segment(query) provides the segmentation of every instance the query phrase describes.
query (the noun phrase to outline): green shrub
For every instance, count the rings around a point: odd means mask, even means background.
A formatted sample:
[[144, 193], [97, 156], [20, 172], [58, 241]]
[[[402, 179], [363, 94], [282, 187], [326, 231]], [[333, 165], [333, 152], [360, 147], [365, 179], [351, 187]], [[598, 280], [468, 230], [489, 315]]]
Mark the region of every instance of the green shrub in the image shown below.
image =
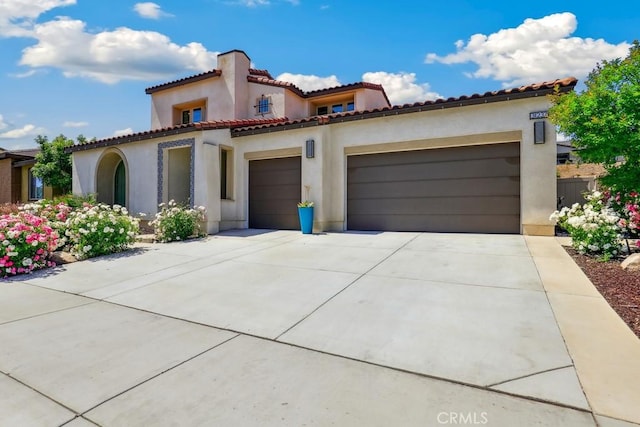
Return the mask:
[[184, 240], [193, 237], [203, 237], [207, 234], [202, 230], [201, 224], [205, 219], [205, 207], [190, 208], [176, 204], [172, 199], [168, 204], [161, 203], [159, 206], [159, 211], [150, 225], [154, 227], [155, 240], [159, 242], [167, 242]]
[[81, 259], [123, 251], [130, 247], [135, 241], [139, 228], [138, 219], [129, 216], [126, 208], [115, 205], [111, 207], [104, 204], [93, 206], [87, 205], [70, 213], [66, 226], [67, 247], [76, 258]]

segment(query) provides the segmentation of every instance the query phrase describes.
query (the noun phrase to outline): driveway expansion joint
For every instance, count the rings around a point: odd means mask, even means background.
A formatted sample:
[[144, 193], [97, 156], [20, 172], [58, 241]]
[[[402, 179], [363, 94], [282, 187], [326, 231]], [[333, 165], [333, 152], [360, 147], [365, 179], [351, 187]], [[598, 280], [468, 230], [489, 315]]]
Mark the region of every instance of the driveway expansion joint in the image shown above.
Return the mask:
[[417, 235], [412, 238], [404, 243], [378, 262], [374, 265], [364, 272], [358, 275], [357, 277], [336, 293], [327, 299], [313, 310], [277, 336], [273, 341], [278, 341], [280, 337], [281, 337], [293, 329], [297, 326], [302, 323], [307, 319], [340, 294], [350, 287], [355, 283], [377, 267], [385, 261], [405, 247], [410, 243], [414, 241], [419, 235]]
[[31, 390], [41, 396], [47, 399], [64, 408], [72, 413], [77, 417], [81, 414], [72, 408], [62, 403], [48, 395], [42, 392], [21, 380], [14, 376], [9, 373], [0, 370], [0, 373], [12, 380]]
[[78, 414], [84, 418], [84, 415], [98, 407], [140, 386], [158, 377], [183, 365], [210, 351], [211, 351], [239, 337], [242, 334], [237, 334], [233, 336], [184, 360], [165, 369], [140, 382], [121, 391], [86, 410]]
[[548, 369], [517, 377], [508, 379], [506, 380], [491, 384], [486, 385], [485, 387], [490, 388], [509, 383], [515, 381], [536, 376], [542, 374], [559, 370], [574, 367], [573, 363], [568, 365]]

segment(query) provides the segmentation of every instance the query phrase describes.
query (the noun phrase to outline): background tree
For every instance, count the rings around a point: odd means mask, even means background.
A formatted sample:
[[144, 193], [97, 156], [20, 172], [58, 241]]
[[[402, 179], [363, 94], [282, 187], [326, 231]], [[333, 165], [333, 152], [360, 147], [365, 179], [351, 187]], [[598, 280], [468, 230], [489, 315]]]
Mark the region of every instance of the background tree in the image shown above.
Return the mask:
[[[74, 145], [74, 141], [61, 134], [51, 141], [45, 136], [39, 135], [35, 138], [35, 142], [40, 146], [41, 151], [36, 156], [36, 163], [31, 172], [36, 176], [42, 178], [44, 184], [58, 189], [64, 194], [71, 192], [72, 186], [72, 168], [71, 155], [65, 152], [65, 148]], [[86, 142], [86, 138], [82, 135], [78, 136], [78, 142]]]
[[626, 58], [600, 62], [585, 80], [586, 89], [580, 93], [572, 92], [568, 94], [553, 96], [553, 106], [550, 110], [550, 119], [558, 126], [560, 131], [571, 138], [574, 146], [579, 149], [579, 156], [584, 162], [602, 163], [608, 173], [600, 180], [604, 185], [615, 191], [627, 192], [633, 190], [640, 190], [640, 44], [635, 40]]

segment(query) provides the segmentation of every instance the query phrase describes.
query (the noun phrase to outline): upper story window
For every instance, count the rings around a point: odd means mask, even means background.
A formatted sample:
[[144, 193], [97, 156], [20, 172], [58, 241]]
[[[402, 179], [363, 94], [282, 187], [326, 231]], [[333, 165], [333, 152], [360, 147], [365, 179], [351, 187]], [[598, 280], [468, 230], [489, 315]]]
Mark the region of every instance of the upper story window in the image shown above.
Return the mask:
[[28, 195], [30, 200], [39, 200], [44, 198], [44, 186], [42, 178], [34, 176], [30, 168], [28, 173], [29, 187], [29, 193]]
[[199, 122], [206, 121], [206, 105], [205, 100], [196, 101], [173, 106], [173, 123], [177, 125], [182, 124], [198, 123]]
[[316, 115], [322, 115], [338, 113], [349, 111], [355, 111], [355, 105], [353, 101], [346, 101], [342, 102], [338, 101], [337, 102], [333, 102], [327, 105], [320, 105], [316, 107]]
[[182, 111], [182, 119], [181, 124], [197, 123], [203, 121], [203, 112], [201, 107], [196, 108], [183, 110]]
[[261, 97], [257, 98], [255, 106], [257, 115], [263, 115], [267, 114], [271, 112], [271, 98], [264, 95], [261, 95]]

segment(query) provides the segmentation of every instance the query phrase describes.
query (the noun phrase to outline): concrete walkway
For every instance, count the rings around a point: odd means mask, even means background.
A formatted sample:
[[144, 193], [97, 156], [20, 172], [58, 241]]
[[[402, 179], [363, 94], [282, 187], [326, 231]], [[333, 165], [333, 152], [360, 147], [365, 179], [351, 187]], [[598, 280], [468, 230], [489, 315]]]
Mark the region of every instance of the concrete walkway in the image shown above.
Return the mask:
[[123, 254], [81, 262], [0, 283], [0, 426], [184, 426], [319, 425], [362, 426], [513, 425], [629, 427], [640, 423], [640, 341], [614, 313], [554, 238], [414, 233], [338, 233], [308, 235], [287, 231], [246, 230], [222, 233], [202, 241], [147, 245]]

